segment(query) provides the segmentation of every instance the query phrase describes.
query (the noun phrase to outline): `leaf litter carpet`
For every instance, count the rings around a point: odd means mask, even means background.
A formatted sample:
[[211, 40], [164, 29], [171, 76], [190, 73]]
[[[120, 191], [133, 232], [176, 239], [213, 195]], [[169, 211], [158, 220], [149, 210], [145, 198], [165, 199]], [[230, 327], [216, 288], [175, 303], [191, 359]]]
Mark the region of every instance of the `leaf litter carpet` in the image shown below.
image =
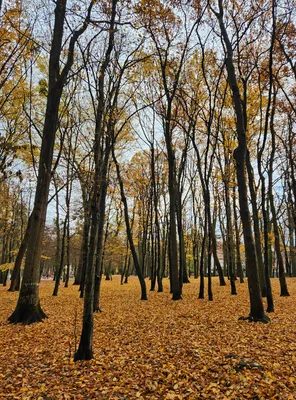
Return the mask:
[[58, 297], [52, 297], [53, 282], [42, 281], [40, 289], [42, 307], [49, 318], [42, 323], [25, 326], [7, 324], [7, 319], [14, 309], [19, 294], [7, 292], [7, 288], [0, 286], [0, 399], [35, 399], [39, 400], [86, 399], [136, 399], [186, 399], [190, 400], [207, 399], [219, 400], [230, 399], [287, 399], [296, 400], [296, 279], [287, 279], [291, 297], [280, 297], [278, 279], [272, 279], [276, 313], [270, 315], [272, 323], [266, 324], [239, 321], [238, 316], [248, 316], [249, 307], [247, 283], [237, 285], [238, 296], [230, 296], [230, 285], [219, 287], [216, 277], [213, 282], [214, 302], [197, 299], [199, 280], [191, 279], [191, 283], [184, 286], [183, 301], [172, 302], [169, 292], [169, 281], [164, 279], [164, 293], [149, 292], [149, 301], [140, 301], [139, 285], [136, 277], [131, 277], [128, 284], [120, 285], [119, 277], [115, 276], [112, 281], [103, 281], [101, 299], [102, 313], [95, 314], [94, 342], [93, 346], [95, 358], [87, 362], [73, 362], [74, 351], [79, 342], [83, 302], [79, 297], [77, 286], [66, 288], [61, 285]]

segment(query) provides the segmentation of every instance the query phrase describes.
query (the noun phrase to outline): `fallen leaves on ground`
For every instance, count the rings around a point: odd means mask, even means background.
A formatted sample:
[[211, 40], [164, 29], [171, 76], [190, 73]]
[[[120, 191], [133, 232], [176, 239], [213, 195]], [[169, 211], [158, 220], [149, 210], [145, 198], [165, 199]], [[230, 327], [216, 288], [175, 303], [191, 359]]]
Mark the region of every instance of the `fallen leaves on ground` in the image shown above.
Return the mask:
[[101, 303], [102, 313], [95, 314], [94, 347], [95, 358], [88, 362], [73, 362], [74, 349], [78, 344], [81, 329], [82, 301], [79, 297], [77, 286], [61, 287], [59, 297], [52, 297], [53, 282], [41, 282], [41, 305], [50, 318], [42, 323], [25, 326], [7, 324], [7, 319], [15, 307], [18, 294], [7, 292], [7, 288], [0, 287], [0, 399], [46, 400], [97, 399], [156, 399], [171, 400], [186, 399], [190, 400], [205, 399], [258, 399], [296, 400], [296, 297], [295, 278], [287, 279], [291, 297], [279, 297], [279, 285], [276, 279], [272, 280], [276, 312], [271, 315], [271, 323], [265, 324], [237, 320], [239, 316], [248, 314], [249, 308], [247, 283], [237, 284], [238, 296], [230, 296], [230, 286], [220, 287], [214, 278], [214, 301], [197, 300], [199, 280], [191, 279], [191, 283], [184, 286], [183, 300], [175, 302], [170, 299], [168, 279], [164, 280], [165, 293], [149, 292], [149, 301], [140, 301], [139, 285], [135, 277], [131, 277], [128, 285], [120, 285], [119, 277], [114, 277], [112, 281], [104, 281], [102, 285]]

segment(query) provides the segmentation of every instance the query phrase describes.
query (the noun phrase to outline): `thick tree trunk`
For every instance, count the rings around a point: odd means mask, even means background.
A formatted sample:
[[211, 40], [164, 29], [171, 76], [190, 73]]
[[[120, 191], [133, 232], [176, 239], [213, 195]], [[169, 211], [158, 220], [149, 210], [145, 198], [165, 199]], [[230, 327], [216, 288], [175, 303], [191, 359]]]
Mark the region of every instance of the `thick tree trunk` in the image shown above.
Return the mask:
[[[169, 208], [169, 253], [170, 275], [170, 281], [172, 297], [173, 300], [178, 300], [182, 299], [181, 285], [179, 277], [178, 258], [177, 234], [176, 219], [177, 191], [176, 179], [175, 170], [175, 157], [174, 152], [171, 141], [170, 122], [170, 117], [171, 113], [169, 110], [168, 113], [169, 117], [167, 117], [165, 132], [165, 137], [167, 149], [168, 157], [169, 174], [168, 183], [169, 197], [170, 201]], [[169, 109], [171, 109], [171, 105], [168, 105]]]
[[251, 307], [249, 318], [252, 321], [258, 321], [267, 322], [268, 318], [264, 312], [263, 304], [261, 296], [261, 291], [258, 273], [256, 253], [255, 245], [253, 240], [250, 215], [248, 205], [247, 189], [245, 171], [245, 160], [246, 152], [242, 147], [238, 147], [235, 152], [235, 156], [237, 172], [237, 176], [239, 192], [240, 211], [243, 228], [245, 247], [246, 266], [248, 277], [248, 283]]
[[[49, 93], [41, 149], [37, 184], [34, 207], [32, 213], [32, 222], [28, 240], [28, 245], [24, 273], [18, 302], [14, 313], [10, 316], [9, 321], [13, 323], [19, 323], [28, 324], [40, 321], [47, 316], [41, 310], [39, 295], [40, 263], [42, 242], [45, 223], [50, 181], [51, 179], [51, 167], [53, 155], [53, 151], [58, 114], [58, 107], [62, 92], [62, 86], [58, 86], [49, 90]], [[58, 14], [63, 14], [66, 12], [57, 5], [56, 12], [56, 20], [63, 25], [63, 17]], [[62, 31], [58, 33], [62, 35]]]
[[49, 73], [48, 92], [46, 110], [40, 154], [37, 184], [34, 205], [32, 213], [32, 224], [30, 228], [24, 273], [18, 302], [15, 310], [9, 318], [9, 322], [28, 324], [40, 321], [46, 317], [40, 306], [39, 292], [40, 270], [41, 249], [44, 231], [51, 174], [54, 147], [56, 131], [58, 123], [58, 111], [64, 85], [73, 62], [74, 47], [78, 38], [86, 29], [88, 25], [92, 4], [90, 6], [88, 12], [88, 18], [80, 29], [74, 32], [70, 40], [67, 62], [60, 74], [60, 55], [62, 50], [63, 34], [63, 29], [65, 17], [67, 0], [58, 0], [56, 4], [54, 29], [49, 61]]
[[93, 351], [92, 347], [93, 343], [93, 322], [94, 318], [93, 313], [94, 293], [95, 257], [97, 233], [98, 226], [97, 215], [97, 199], [95, 195], [92, 202], [91, 211], [91, 225], [88, 256], [86, 268], [85, 287], [83, 316], [82, 331], [81, 335], [78, 349], [74, 356], [74, 361], [83, 360], [89, 360], [93, 358]]
[[238, 138], [238, 146], [234, 152], [234, 156], [236, 163], [237, 180], [239, 192], [239, 199], [240, 211], [243, 229], [245, 248], [246, 266], [248, 277], [248, 283], [250, 299], [250, 313], [248, 319], [251, 321], [258, 321], [267, 322], [268, 318], [264, 312], [259, 279], [255, 245], [253, 239], [248, 201], [247, 188], [247, 181], [245, 171], [247, 146], [244, 120], [239, 88], [237, 83], [234, 66], [232, 46], [225, 27], [223, 17], [223, 5], [222, 0], [219, 0], [219, 14], [215, 13], [220, 26], [222, 36], [227, 50], [226, 59], [226, 66], [228, 74], [228, 81], [232, 91], [234, 108], [236, 115], [236, 127]]

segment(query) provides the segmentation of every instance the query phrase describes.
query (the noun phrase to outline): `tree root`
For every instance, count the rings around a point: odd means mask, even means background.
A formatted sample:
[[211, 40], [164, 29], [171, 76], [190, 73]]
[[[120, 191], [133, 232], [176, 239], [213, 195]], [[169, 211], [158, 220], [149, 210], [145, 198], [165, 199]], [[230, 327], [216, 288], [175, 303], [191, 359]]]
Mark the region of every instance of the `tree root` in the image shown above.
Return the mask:
[[8, 321], [13, 324], [17, 324], [19, 323], [25, 325], [29, 325], [33, 323], [42, 322], [44, 318], [45, 319], [48, 318], [46, 314], [41, 310], [40, 301], [37, 305], [17, 304], [16, 308], [12, 315], [8, 318]]
[[255, 364], [255, 363], [243, 360], [242, 359], [239, 363], [234, 366], [234, 370], [235, 368], [236, 372], [238, 372], [242, 371], [244, 369], [252, 369], [254, 368], [260, 370], [264, 370], [263, 366], [262, 366], [259, 364]]
[[237, 319], [240, 320], [245, 320], [249, 322], [261, 322], [266, 324], [270, 322], [270, 318], [266, 315], [265, 314], [261, 317], [255, 317], [250, 314], [248, 317], [244, 317], [242, 316]]
[[274, 312], [274, 308], [271, 308], [267, 307], [266, 312], [269, 313], [270, 313]]
[[289, 292], [284, 292], [280, 294], [280, 297], [289, 297], [290, 296]]
[[172, 300], [176, 301], [177, 300], [182, 300], [182, 295], [179, 293], [173, 293]]
[[79, 347], [78, 351], [75, 353], [74, 358], [74, 362], [79, 361], [87, 361], [93, 359], [93, 354], [92, 350], [83, 347]]

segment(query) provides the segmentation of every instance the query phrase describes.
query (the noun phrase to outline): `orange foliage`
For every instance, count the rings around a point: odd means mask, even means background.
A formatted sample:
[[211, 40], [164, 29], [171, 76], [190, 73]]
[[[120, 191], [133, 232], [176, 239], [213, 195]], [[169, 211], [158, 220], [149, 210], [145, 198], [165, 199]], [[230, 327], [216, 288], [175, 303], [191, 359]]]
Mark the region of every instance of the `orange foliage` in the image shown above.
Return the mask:
[[248, 311], [248, 290], [246, 284], [238, 285], [238, 296], [229, 296], [229, 286], [221, 288], [214, 279], [214, 302], [197, 299], [198, 281], [192, 279], [192, 284], [184, 286], [184, 300], [177, 302], [170, 301], [168, 280], [164, 280], [166, 293], [150, 293], [149, 302], [140, 302], [137, 278], [132, 277], [129, 284], [121, 286], [117, 275], [112, 281], [103, 281], [101, 305], [103, 312], [95, 315], [95, 327], [94, 344], [95, 358], [89, 362], [73, 363], [73, 357], [76, 325], [76, 339], [79, 339], [82, 304], [76, 286], [71, 286], [67, 289], [61, 287], [60, 297], [51, 297], [53, 282], [41, 282], [41, 302], [49, 318], [43, 323], [24, 327], [7, 324], [7, 318], [13, 310], [18, 294], [9, 292], [1, 286], [0, 333], [0, 399], [12, 398], [19, 399], [183, 399], [217, 399], [221, 400], [242, 399], [296, 399], [296, 338], [295, 323], [296, 313], [295, 300], [296, 290], [293, 278], [288, 280], [291, 297], [280, 299], [278, 281], [272, 280], [275, 293], [276, 312], [270, 324], [250, 323], [238, 320], [238, 315], [246, 315]]

